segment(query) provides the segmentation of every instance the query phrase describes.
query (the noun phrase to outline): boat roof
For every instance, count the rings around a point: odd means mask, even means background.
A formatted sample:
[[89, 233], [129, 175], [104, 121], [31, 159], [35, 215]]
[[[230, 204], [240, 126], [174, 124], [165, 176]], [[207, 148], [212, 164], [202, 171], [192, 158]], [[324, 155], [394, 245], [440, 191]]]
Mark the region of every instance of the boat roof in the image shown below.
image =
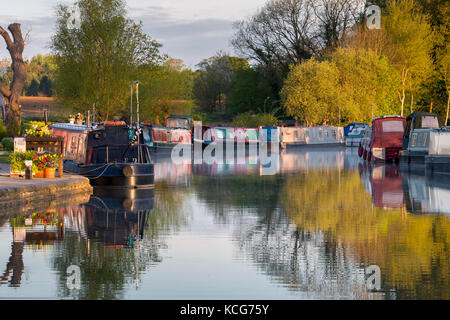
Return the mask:
[[374, 120], [390, 119], [395, 119], [393, 118], [400, 119], [405, 119], [405, 118], [399, 115], [387, 115], [383, 116], [377, 117], [372, 120], [376, 121]]
[[419, 117], [427, 116], [431, 116], [438, 117], [438, 115], [434, 113], [424, 112], [415, 112], [413, 113], [408, 116], [407, 115], [407, 119], [411, 119]]
[[66, 123], [56, 123], [51, 125], [50, 124], [50, 128], [55, 129], [69, 130], [76, 131], [87, 131], [91, 128], [85, 125], [81, 125]]

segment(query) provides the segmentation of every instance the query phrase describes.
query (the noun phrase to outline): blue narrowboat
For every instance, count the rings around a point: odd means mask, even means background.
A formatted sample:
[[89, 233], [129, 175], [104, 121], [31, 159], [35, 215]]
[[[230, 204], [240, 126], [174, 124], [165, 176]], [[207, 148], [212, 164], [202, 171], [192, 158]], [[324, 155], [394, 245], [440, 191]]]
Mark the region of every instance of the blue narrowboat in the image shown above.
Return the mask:
[[148, 148], [143, 142], [142, 130], [130, 127], [121, 121], [112, 121], [90, 125], [74, 125], [66, 123], [58, 123], [50, 126], [56, 136], [65, 137], [64, 171], [73, 174], [82, 175], [89, 178], [91, 183], [94, 187], [123, 188], [152, 188], [154, 184], [154, 169]]

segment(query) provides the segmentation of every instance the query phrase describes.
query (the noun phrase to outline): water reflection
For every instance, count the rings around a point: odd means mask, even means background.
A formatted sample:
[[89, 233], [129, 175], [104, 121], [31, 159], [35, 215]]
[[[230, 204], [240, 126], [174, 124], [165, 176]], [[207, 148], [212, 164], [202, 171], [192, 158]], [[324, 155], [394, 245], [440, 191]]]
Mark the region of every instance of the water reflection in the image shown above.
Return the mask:
[[[11, 240], [0, 283], [27, 290], [23, 275], [30, 261], [27, 252], [47, 252], [50, 269], [57, 275], [56, 296], [86, 299], [153, 298], [196, 298], [201, 297], [228, 298], [239, 297], [251, 299], [264, 294], [263, 298], [392, 299], [450, 299], [449, 255], [450, 239], [450, 184], [443, 180], [400, 171], [396, 165], [370, 165], [360, 162], [354, 149], [334, 148], [330, 149], [302, 149], [283, 152], [274, 161], [275, 175], [263, 175], [264, 159], [247, 156], [236, 163], [193, 164], [189, 162], [174, 164], [168, 159], [159, 159], [155, 165], [155, 189], [147, 191], [132, 190], [126, 194], [113, 189], [98, 189], [88, 202], [10, 220], [8, 226]], [[365, 271], [369, 265], [379, 265], [383, 282], [380, 290], [375, 292], [367, 289]], [[67, 269], [71, 265], [80, 266], [82, 282], [81, 290], [69, 290], [66, 285]]]

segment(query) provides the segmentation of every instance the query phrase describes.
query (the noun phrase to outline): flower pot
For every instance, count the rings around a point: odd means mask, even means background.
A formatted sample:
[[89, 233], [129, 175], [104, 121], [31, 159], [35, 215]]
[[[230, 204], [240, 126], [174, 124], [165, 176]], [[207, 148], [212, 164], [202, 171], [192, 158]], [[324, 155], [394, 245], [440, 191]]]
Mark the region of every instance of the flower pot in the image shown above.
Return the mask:
[[40, 171], [36, 171], [34, 177], [37, 178], [44, 178], [44, 170], [38, 170]]
[[55, 178], [55, 174], [56, 168], [45, 168], [44, 173], [44, 178], [51, 179]]
[[73, 125], [75, 123], [75, 119], [69, 119], [69, 123]]

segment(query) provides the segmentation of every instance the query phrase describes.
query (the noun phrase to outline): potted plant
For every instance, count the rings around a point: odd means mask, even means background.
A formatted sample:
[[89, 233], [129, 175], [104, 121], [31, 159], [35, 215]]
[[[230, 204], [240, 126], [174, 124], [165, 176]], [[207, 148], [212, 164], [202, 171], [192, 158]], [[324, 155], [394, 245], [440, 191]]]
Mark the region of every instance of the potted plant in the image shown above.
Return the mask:
[[45, 165], [44, 174], [44, 178], [48, 178], [52, 179], [55, 178], [55, 172], [59, 162], [60, 156], [56, 154], [48, 154], [44, 156], [43, 161]]
[[8, 160], [9, 160], [10, 168], [10, 176], [14, 178], [18, 178], [20, 175], [24, 175], [25, 173], [25, 168], [24, 155], [23, 153], [13, 152], [14, 153], [10, 153]]
[[30, 128], [26, 130], [26, 137], [43, 138], [52, 137], [53, 135], [53, 131], [47, 127], [49, 126], [44, 123], [45, 122], [32, 121], [31, 120], [29, 124]]
[[75, 115], [71, 115], [73, 114], [69, 115], [68, 119], [70, 124], [74, 124], [75, 123], [75, 119], [76, 119]]
[[35, 160], [36, 155], [35, 151], [26, 151], [25, 153], [15, 152], [14, 152], [9, 155], [10, 171], [10, 176], [13, 177], [17, 177], [25, 175], [25, 171], [26, 169], [25, 164], [25, 160], [31, 160], [32, 162], [32, 171], [34, 174], [37, 170], [37, 166]]
[[83, 123], [83, 115], [80, 113], [78, 113], [76, 119], [77, 126], [78, 125], [82, 125]]
[[38, 156], [37, 153], [34, 157], [34, 160], [33, 160], [36, 166], [35, 178], [44, 178], [45, 164], [43, 160], [43, 157], [44, 159], [45, 155]]

